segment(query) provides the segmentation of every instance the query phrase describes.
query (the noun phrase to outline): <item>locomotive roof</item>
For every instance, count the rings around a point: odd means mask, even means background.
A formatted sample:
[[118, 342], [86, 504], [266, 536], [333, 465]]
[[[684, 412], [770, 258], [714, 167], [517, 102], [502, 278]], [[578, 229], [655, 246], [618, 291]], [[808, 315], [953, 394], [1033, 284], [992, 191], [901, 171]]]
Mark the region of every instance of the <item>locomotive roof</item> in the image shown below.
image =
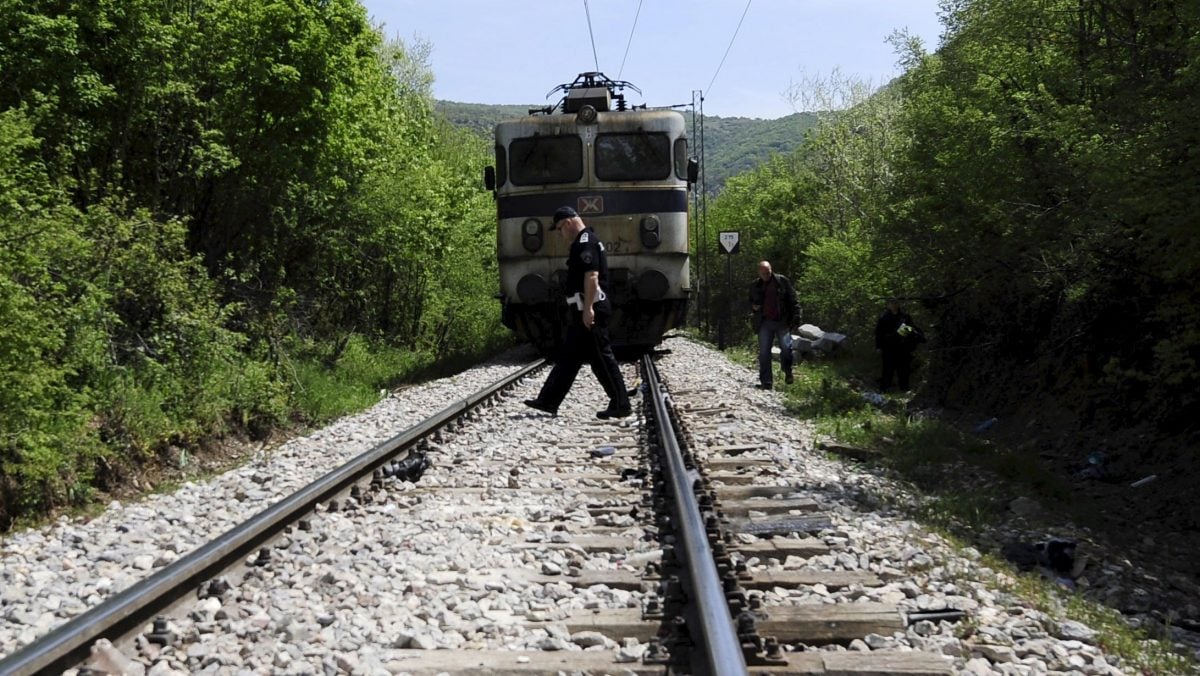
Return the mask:
[[[592, 125], [602, 133], [639, 131], [683, 131], [685, 127], [684, 116], [677, 111], [666, 109], [664, 110], [645, 110], [599, 113], [596, 123]], [[504, 136], [511, 137], [536, 134], [574, 134], [585, 125], [578, 124], [575, 114], [558, 113], [546, 115], [531, 115], [505, 120], [497, 124], [495, 129], [497, 137]]]

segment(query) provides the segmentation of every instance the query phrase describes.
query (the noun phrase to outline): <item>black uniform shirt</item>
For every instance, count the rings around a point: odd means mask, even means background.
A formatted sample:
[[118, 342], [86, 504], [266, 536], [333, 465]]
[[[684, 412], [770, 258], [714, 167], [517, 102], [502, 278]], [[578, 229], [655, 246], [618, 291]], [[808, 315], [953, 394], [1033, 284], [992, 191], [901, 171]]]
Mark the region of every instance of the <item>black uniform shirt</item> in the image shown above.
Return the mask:
[[904, 347], [915, 347], [915, 341], [904, 341], [897, 331], [902, 323], [911, 327], [915, 325], [909, 314], [902, 311], [894, 313], [890, 310], [886, 310], [877, 321], [875, 332], [875, 344], [878, 349], [892, 350]]
[[[609, 282], [609, 274], [604, 246], [592, 228], [585, 226], [571, 245], [567, 261], [566, 294], [569, 297], [579, 292], [583, 298], [585, 272], [598, 271], [600, 291], [607, 297]], [[602, 301], [598, 300], [592, 308], [598, 312], [609, 312], [611, 307], [608, 298]]]

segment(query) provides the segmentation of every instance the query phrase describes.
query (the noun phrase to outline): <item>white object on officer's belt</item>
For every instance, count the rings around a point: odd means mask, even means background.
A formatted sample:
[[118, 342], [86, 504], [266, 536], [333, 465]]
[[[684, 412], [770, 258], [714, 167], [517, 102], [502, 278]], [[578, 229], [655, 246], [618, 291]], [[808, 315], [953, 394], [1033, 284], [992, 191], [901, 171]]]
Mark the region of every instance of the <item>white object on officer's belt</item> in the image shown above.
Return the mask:
[[[571, 296], [567, 297], [566, 301], [568, 305], [578, 310], [582, 311], [583, 307], [583, 296], [582, 292], [577, 292]], [[604, 289], [598, 289], [597, 297], [594, 302], [600, 302], [606, 300], [607, 296], [603, 290]]]

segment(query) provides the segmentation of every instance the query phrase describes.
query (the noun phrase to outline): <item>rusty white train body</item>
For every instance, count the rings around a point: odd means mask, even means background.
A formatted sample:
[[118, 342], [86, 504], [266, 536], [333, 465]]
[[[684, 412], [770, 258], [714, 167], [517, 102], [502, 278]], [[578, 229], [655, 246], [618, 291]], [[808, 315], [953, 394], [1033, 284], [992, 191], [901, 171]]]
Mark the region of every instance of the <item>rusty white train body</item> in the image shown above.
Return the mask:
[[499, 124], [495, 127], [495, 165], [485, 172], [485, 183], [494, 193], [497, 210], [497, 244], [503, 324], [544, 352], [552, 352], [564, 334], [568, 311], [562, 291], [567, 245], [550, 229], [552, 213], [560, 206], [571, 206], [597, 232], [607, 251], [613, 316], [610, 331], [614, 346], [627, 354], [643, 352], [659, 343], [666, 332], [684, 322], [692, 289], [689, 271], [688, 192], [696, 177], [696, 161], [689, 159], [684, 117], [676, 111], [627, 108], [622, 90], [633, 85], [611, 81], [600, 73], [583, 73], [572, 83], [557, 87], [564, 94], [560, 103]]

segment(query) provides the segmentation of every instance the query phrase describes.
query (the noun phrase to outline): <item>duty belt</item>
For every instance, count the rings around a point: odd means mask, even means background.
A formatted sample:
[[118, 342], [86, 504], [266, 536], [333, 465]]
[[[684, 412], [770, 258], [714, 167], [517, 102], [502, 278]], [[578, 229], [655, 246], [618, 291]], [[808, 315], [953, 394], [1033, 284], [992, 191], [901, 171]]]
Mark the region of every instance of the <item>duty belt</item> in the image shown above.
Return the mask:
[[[582, 292], [577, 292], [565, 299], [568, 305], [582, 312], [583, 308], [583, 296]], [[601, 302], [607, 299], [607, 296], [603, 290], [604, 289], [598, 289], [598, 295], [594, 302]]]

